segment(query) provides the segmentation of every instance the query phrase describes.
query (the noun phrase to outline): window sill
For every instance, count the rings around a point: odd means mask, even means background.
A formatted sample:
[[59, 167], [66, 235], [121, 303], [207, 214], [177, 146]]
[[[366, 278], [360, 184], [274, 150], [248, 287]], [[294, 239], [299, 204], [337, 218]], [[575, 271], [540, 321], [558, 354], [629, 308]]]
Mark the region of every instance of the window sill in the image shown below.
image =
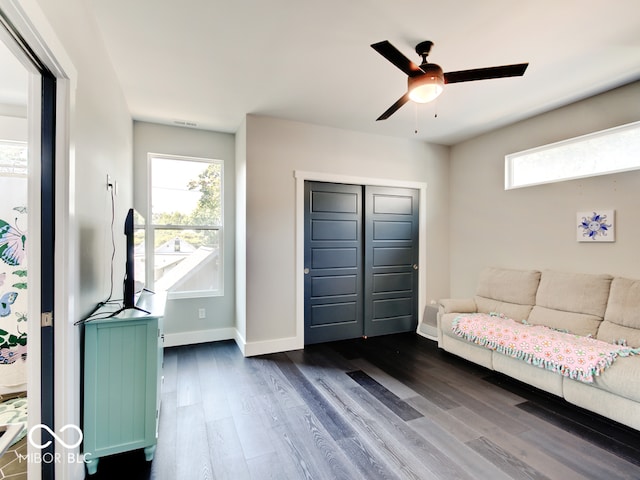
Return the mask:
[[200, 298], [215, 297], [223, 297], [225, 293], [221, 290], [214, 290], [216, 291], [209, 290], [204, 291], [199, 291], [177, 292], [167, 292], [167, 300], [186, 299]]

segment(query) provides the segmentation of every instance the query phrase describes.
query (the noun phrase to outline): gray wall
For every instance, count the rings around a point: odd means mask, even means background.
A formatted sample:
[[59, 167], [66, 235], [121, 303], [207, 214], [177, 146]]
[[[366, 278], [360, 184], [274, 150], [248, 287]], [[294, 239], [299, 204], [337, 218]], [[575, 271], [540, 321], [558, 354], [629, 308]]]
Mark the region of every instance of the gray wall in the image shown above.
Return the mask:
[[107, 173], [119, 184], [118, 195], [115, 199], [115, 234], [116, 252], [113, 271], [113, 299], [122, 299], [122, 280], [124, 276], [125, 242], [122, 227], [127, 211], [132, 201], [132, 121], [120, 86], [101, 39], [97, 33], [98, 27], [81, 0], [58, 2], [41, 1], [40, 5], [77, 72], [77, 87], [73, 95], [70, 131], [72, 154], [72, 166], [76, 169], [72, 187], [75, 198], [70, 214], [73, 219], [77, 236], [77, 249], [73, 252], [78, 280], [78, 313], [83, 315], [91, 311], [97, 302], [108, 297], [111, 285], [111, 198], [106, 186]]
[[[504, 155], [522, 150], [640, 120], [640, 83], [635, 83], [495, 131], [454, 146], [451, 152], [450, 179], [450, 233], [451, 297], [467, 296], [474, 293], [479, 271], [486, 265], [514, 268], [553, 269], [572, 272], [603, 273], [640, 278], [640, 264], [637, 259], [640, 234], [640, 171], [629, 172], [504, 191]], [[615, 208], [616, 222], [615, 243], [580, 243], [576, 241], [576, 212]]]
[[293, 174], [296, 170], [404, 181], [426, 182], [427, 189], [426, 280], [427, 298], [438, 298], [448, 292], [448, 245], [447, 232], [448, 168], [449, 148], [426, 144], [422, 142], [359, 133], [265, 117], [249, 115], [242, 129], [246, 144], [245, 158], [240, 160], [246, 169], [246, 182], [242, 187], [246, 192], [246, 218], [238, 218], [239, 228], [246, 228], [246, 256], [239, 260], [246, 270], [238, 275], [246, 275], [246, 317], [239, 316], [240, 328], [246, 329], [246, 341], [253, 345], [263, 343], [265, 348], [256, 347], [257, 351], [269, 350], [269, 344], [277, 348], [277, 339], [296, 337], [296, 280], [295, 262], [296, 240], [296, 181]]
[[[134, 126], [134, 205], [139, 211], [147, 213], [146, 218], [150, 219], [150, 213], [146, 212], [148, 195], [147, 154], [152, 153], [219, 159], [224, 161], [224, 237], [223, 241], [224, 257], [224, 296], [188, 299], [174, 299], [167, 302], [165, 314], [165, 342], [166, 346], [203, 342], [234, 337], [235, 323], [235, 145], [234, 135], [230, 134], [148, 123], [135, 121]], [[204, 319], [198, 319], [198, 308], [205, 308], [208, 316]]]

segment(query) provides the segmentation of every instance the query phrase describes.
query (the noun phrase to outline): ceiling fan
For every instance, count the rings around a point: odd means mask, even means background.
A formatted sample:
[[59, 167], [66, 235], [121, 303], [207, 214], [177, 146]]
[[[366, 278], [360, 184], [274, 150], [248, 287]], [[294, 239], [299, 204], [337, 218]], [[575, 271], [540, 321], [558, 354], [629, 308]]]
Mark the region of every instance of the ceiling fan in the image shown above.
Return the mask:
[[432, 41], [425, 41], [418, 44], [415, 49], [416, 53], [422, 57], [422, 63], [418, 66], [410, 60], [387, 40], [370, 45], [374, 49], [398, 68], [408, 75], [408, 88], [406, 93], [380, 116], [377, 121], [387, 119], [401, 107], [410, 100], [420, 103], [426, 103], [436, 98], [442, 91], [444, 84], [517, 76], [521, 76], [525, 73], [528, 63], [515, 64], [442, 73], [441, 67], [436, 64], [427, 62], [427, 58], [433, 45]]

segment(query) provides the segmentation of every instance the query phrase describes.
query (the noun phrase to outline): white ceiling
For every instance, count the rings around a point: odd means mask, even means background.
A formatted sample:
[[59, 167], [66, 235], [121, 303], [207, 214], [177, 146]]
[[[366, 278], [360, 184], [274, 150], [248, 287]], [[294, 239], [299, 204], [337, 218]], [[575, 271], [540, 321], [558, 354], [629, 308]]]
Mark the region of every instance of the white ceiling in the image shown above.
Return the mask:
[[[640, 3], [636, 0], [538, 0], [534, 1], [488, 0], [427, 1], [423, 0], [232, 0], [89, 0], [134, 119], [171, 124], [176, 121], [196, 123], [198, 128], [234, 133], [247, 113], [258, 114], [358, 131], [452, 144], [506, 124], [517, 121], [640, 78]], [[434, 104], [418, 106], [407, 104], [385, 122], [374, 120], [406, 91], [406, 76], [376, 52], [369, 45], [387, 39], [413, 61], [420, 62], [413, 46], [424, 39], [435, 42], [429, 60], [450, 71], [524, 62], [531, 62], [524, 77], [451, 84]]]

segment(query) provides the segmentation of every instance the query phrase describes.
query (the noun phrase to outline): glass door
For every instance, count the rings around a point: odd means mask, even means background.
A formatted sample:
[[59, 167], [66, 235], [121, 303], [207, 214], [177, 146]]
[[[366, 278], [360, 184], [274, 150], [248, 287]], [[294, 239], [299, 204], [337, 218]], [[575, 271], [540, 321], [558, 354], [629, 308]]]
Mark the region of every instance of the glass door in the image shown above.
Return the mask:
[[[0, 382], [10, 383], [3, 388], [13, 390], [11, 394], [24, 400], [24, 425], [12, 446], [31, 438], [27, 433], [26, 404], [31, 414], [28, 425], [41, 424], [54, 431], [54, 342], [52, 317], [54, 292], [55, 188], [56, 81], [54, 76], [44, 67], [2, 14], [0, 18], [0, 60], [3, 72], [0, 93], [0, 140], [2, 148], [0, 155], [0, 243], [0, 369]], [[40, 450], [40, 458], [53, 458], [55, 441], [45, 428], [39, 428], [42, 435], [39, 445], [48, 445]], [[54, 479], [55, 463], [39, 461], [37, 465], [43, 479]], [[18, 456], [13, 473], [30, 470], [34, 460], [27, 456]], [[33, 385], [34, 375], [28, 375], [27, 371], [39, 370], [39, 385]], [[5, 374], [9, 368], [14, 368], [13, 377]], [[32, 127], [34, 122], [38, 122], [37, 128]]]

